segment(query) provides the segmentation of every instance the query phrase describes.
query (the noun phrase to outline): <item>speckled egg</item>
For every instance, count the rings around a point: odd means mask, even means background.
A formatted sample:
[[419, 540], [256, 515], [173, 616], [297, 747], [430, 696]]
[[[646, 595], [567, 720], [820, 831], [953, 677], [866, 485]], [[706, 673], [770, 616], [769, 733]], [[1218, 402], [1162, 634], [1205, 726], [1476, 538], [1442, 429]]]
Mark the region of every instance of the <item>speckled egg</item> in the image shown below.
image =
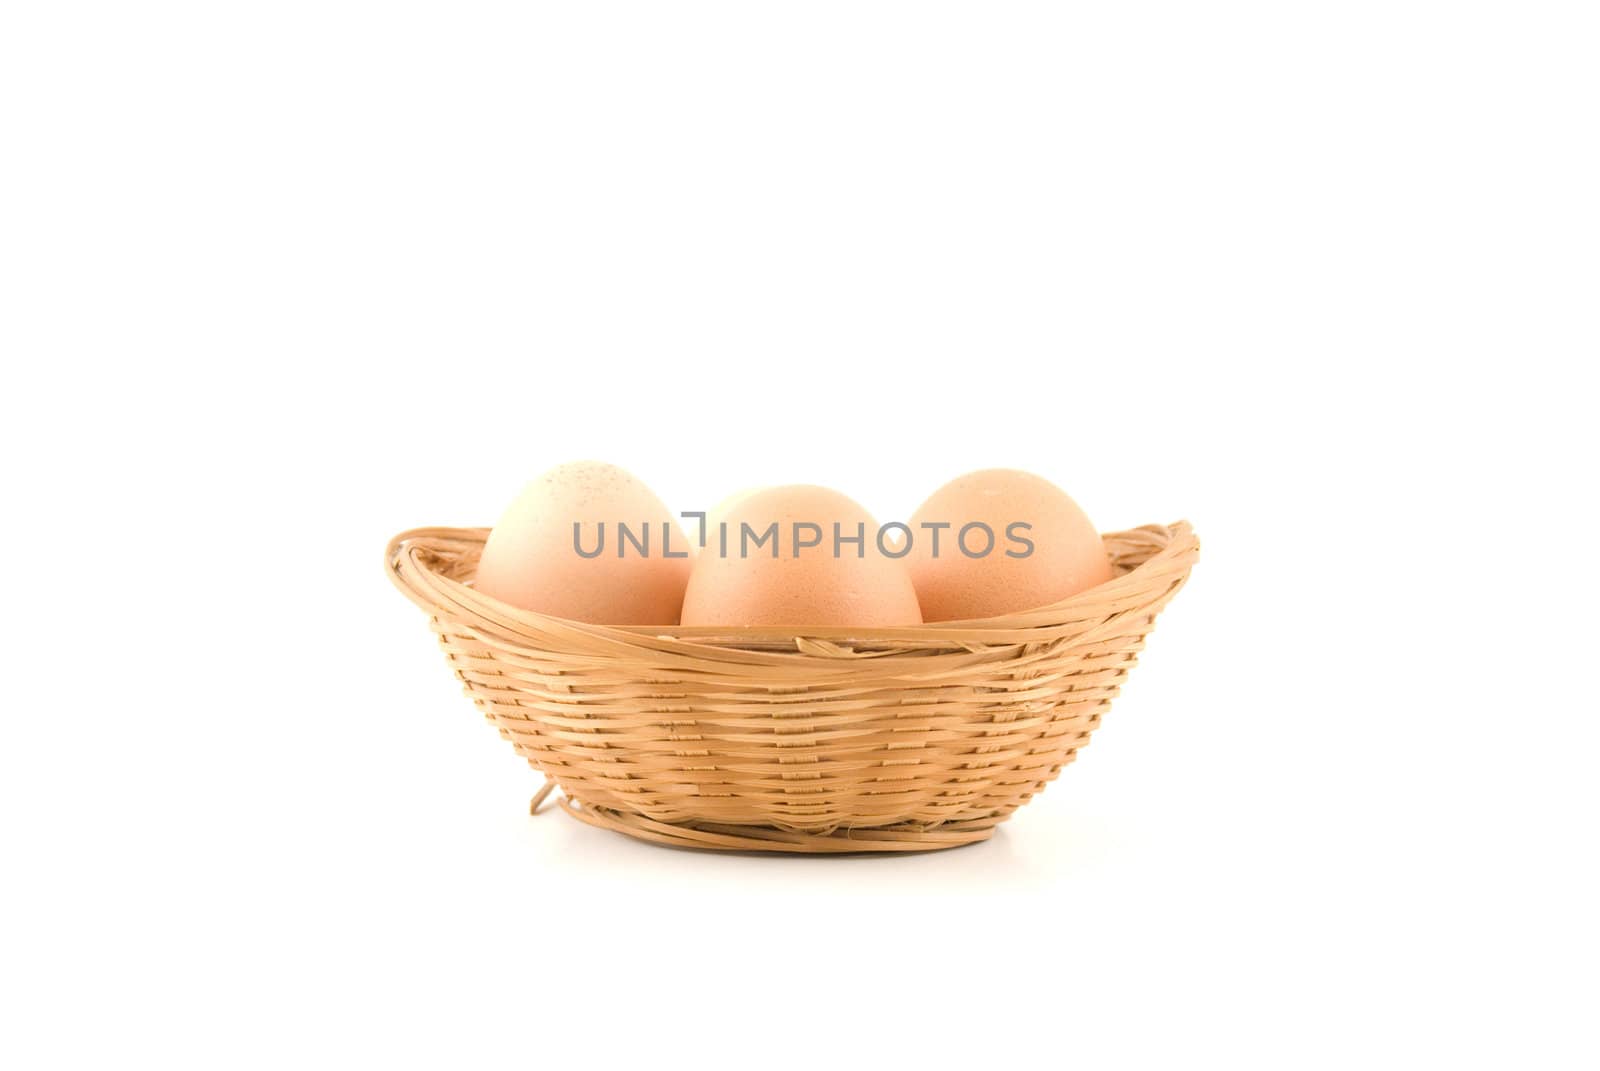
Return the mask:
[[513, 606], [573, 620], [610, 625], [672, 625], [678, 623], [693, 558], [693, 545], [667, 507], [647, 486], [623, 469], [602, 462], [582, 461], [557, 466], [530, 482], [491, 531], [478, 564], [475, 588]]

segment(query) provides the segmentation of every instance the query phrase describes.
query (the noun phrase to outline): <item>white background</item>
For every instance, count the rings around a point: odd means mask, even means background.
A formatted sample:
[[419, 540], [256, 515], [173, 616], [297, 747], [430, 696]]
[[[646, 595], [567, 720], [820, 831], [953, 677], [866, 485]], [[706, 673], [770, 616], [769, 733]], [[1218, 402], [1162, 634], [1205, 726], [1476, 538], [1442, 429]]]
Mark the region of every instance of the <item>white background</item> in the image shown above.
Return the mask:
[[[359, 1066], [1594, 1067], [1596, 1059], [1594, 388], [1600, 267], [1597, 30], [1591, 5], [1388, 3], [1012, 4], [13, 4], [0, 15], [0, 335], [5, 495], [0, 1057], [7, 1066]], [[524, 809], [538, 780], [461, 696], [418, 612], [387, 585], [379, 557], [389, 535], [417, 524], [489, 524], [527, 478], [581, 456], [628, 466], [678, 509], [701, 509], [747, 484], [826, 483], [896, 520], [954, 474], [997, 463], [1035, 470], [1067, 488], [1105, 529], [1191, 518], [1203, 556], [1091, 748], [989, 843], [942, 855], [854, 859], [728, 857], [662, 849]]]

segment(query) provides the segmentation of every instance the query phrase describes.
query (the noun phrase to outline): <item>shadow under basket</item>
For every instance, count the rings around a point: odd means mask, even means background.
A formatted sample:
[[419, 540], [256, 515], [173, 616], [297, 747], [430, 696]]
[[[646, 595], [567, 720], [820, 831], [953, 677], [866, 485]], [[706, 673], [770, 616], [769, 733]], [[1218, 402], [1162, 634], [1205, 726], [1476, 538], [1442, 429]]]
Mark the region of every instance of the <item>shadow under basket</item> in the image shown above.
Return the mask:
[[1121, 687], [1159, 612], [1183, 585], [1198, 554], [1198, 542], [1187, 521], [1109, 534], [1103, 539], [1116, 567], [1113, 580], [1053, 605], [995, 618], [888, 629], [808, 630], [598, 626], [515, 609], [470, 587], [488, 529], [422, 528], [397, 535], [386, 551], [390, 579], [425, 612], [468, 696], [546, 781], [530, 807], [535, 812], [556, 785], [567, 813], [587, 823], [659, 843], [706, 849], [814, 853], [930, 850], [982, 841], [1076, 757]]

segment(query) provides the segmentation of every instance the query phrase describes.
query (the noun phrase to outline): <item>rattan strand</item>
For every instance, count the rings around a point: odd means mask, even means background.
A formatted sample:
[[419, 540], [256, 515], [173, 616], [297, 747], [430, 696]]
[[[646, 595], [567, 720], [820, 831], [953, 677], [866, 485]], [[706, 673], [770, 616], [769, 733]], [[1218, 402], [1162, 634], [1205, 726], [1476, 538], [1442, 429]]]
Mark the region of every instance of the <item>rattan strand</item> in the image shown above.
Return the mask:
[[559, 784], [563, 811], [588, 823], [658, 843], [708, 849], [818, 853], [928, 850], [978, 842], [1043, 788], [1086, 744], [1133, 665], [1156, 616], [1186, 581], [1199, 545], [1187, 521], [1105, 535], [1117, 574], [1112, 581], [1051, 606], [991, 619], [892, 629], [842, 630], [619, 628], [573, 622], [508, 607], [469, 586], [488, 529], [423, 528], [396, 535], [385, 553], [390, 579], [425, 612], [465, 692], [523, 757], [548, 778], [532, 810]]

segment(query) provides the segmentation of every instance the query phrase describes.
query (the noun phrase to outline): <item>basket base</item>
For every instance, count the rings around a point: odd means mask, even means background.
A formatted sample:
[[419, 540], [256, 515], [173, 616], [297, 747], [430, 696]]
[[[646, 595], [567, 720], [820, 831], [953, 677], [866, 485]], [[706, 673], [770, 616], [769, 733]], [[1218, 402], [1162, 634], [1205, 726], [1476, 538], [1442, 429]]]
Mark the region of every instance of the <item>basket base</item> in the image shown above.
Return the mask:
[[[590, 825], [671, 847], [740, 852], [775, 852], [809, 854], [920, 852], [958, 847], [987, 840], [1005, 816], [943, 825], [933, 830], [900, 827], [842, 830], [829, 834], [810, 834], [763, 826], [739, 826], [700, 822], [680, 825], [656, 821], [643, 816], [590, 805], [581, 805], [562, 795], [557, 802], [568, 815]], [[535, 811], [548, 791], [547, 785], [529, 808]]]

